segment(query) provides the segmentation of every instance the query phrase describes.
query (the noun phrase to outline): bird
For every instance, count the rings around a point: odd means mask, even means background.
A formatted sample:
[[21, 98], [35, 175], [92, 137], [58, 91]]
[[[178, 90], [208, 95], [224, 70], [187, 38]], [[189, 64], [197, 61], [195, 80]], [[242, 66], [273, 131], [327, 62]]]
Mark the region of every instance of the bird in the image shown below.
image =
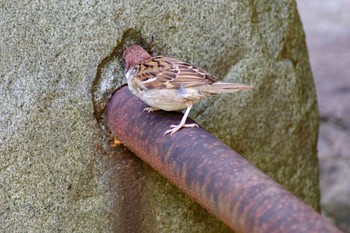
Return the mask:
[[200, 127], [196, 124], [186, 124], [186, 120], [190, 111], [194, 104], [206, 97], [223, 93], [230, 93], [240, 91], [246, 91], [251, 90], [253, 86], [244, 84], [217, 82], [215, 76], [194, 65], [177, 59], [172, 57], [162, 56], [156, 56], [152, 57], [145, 49], [138, 45], [133, 45], [124, 49], [123, 58], [125, 62], [125, 74], [127, 81], [129, 90], [149, 106], [143, 110], [149, 112], [158, 110], [171, 111], [177, 111], [186, 109], [179, 125], [170, 125], [170, 129], [165, 131], [164, 135], [168, 134], [172, 135], [182, 128], [187, 128]]

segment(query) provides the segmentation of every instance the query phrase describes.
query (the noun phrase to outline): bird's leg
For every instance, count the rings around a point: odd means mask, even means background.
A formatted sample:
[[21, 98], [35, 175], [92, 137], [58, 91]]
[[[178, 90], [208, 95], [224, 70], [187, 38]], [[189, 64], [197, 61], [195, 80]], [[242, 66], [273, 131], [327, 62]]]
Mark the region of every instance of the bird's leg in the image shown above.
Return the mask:
[[147, 107], [143, 109], [143, 111], [147, 111], [148, 113], [159, 110], [158, 108], [151, 107]]
[[169, 127], [173, 129], [171, 129], [166, 131], [164, 134], [165, 135], [170, 133], [170, 135], [172, 135], [176, 132], [182, 128], [189, 127], [187, 128], [200, 127], [196, 124], [185, 124], [189, 113], [193, 105], [193, 103], [191, 100], [190, 102], [186, 102], [187, 109], [186, 110], [179, 125], [172, 125]]

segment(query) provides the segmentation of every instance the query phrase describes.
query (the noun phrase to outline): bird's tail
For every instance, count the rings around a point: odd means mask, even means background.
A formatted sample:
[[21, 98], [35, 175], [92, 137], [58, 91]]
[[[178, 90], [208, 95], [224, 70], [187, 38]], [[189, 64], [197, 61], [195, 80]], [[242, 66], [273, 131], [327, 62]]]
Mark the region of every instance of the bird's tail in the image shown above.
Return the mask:
[[221, 93], [230, 93], [240, 91], [247, 91], [253, 89], [253, 86], [243, 84], [235, 83], [228, 83], [216, 82], [210, 85], [207, 85], [204, 91], [210, 94], [214, 94], [213, 95]]

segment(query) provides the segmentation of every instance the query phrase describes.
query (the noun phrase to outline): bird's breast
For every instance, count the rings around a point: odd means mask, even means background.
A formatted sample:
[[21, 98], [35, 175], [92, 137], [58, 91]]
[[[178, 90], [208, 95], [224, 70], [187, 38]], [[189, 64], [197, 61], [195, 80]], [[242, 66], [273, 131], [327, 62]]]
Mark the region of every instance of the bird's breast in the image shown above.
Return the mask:
[[184, 109], [187, 107], [185, 103], [191, 101], [194, 103], [198, 102], [202, 97], [197, 91], [189, 88], [184, 89], [180, 88], [181, 89], [155, 89], [140, 91], [139, 96], [142, 100], [150, 106], [161, 109], [167, 111], [175, 111]]

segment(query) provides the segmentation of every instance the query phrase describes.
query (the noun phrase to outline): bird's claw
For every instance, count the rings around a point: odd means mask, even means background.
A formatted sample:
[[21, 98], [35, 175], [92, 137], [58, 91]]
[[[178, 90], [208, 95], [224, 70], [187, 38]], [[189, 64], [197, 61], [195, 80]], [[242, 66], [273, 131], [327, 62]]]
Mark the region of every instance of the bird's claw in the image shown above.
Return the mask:
[[159, 109], [151, 107], [147, 107], [143, 109], [143, 111], [147, 111], [147, 113], [149, 113], [157, 110]]
[[172, 135], [176, 132], [182, 128], [180, 127], [176, 128], [174, 128], [166, 131], [164, 134], [165, 135], [170, 133], [170, 135]]
[[182, 128], [192, 128], [197, 127], [197, 128], [199, 127], [198, 124], [192, 123], [194, 124], [188, 124], [180, 125], [182, 124], [176, 125], [170, 125], [170, 128], [173, 128], [168, 130], [163, 134], [165, 135], [170, 133], [170, 135], [172, 135], [178, 131]]

